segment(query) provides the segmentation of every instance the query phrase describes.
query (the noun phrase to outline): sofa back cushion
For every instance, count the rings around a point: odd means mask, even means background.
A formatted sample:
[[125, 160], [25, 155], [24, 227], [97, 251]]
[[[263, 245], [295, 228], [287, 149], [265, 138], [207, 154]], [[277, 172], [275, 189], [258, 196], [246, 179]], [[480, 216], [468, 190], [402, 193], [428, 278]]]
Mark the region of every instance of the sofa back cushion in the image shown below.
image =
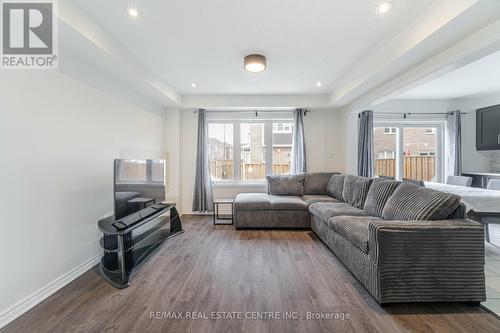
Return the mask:
[[267, 176], [268, 188], [268, 193], [274, 195], [283, 195], [304, 196], [304, 176], [301, 174], [298, 175], [271, 175]]
[[398, 187], [387, 201], [382, 214], [384, 219], [393, 220], [439, 220], [446, 219], [453, 214], [460, 204], [460, 197], [456, 195], [418, 186], [410, 183], [401, 183]]
[[387, 180], [383, 180], [382, 178], [378, 178], [373, 180], [372, 185], [371, 185], [366, 198], [364, 209], [369, 215], [378, 217], [382, 217], [383, 210], [386, 203], [389, 198], [394, 192], [401, 183], [397, 181]]
[[327, 185], [333, 173], [329, 172], [313, 172], [309, 173], [304, 173], [304, 195], [311, 195], [315, 194], [320, 195], [327, 195]]
[[372, 179], [365, 177], [349, 175], [345, 175], [344, 184], [342, 195], [345, 202], [355, 207], [363, 209], [368, 192], [372, 182]]
[[327, 186], [326, 190], [328, 195], [338, 200], [343, 201], [343, 197], [342, 195], [344, 184], [344, 180], [345, 176], [340, 174], [336, 174], [332, 175], [327, 184]]

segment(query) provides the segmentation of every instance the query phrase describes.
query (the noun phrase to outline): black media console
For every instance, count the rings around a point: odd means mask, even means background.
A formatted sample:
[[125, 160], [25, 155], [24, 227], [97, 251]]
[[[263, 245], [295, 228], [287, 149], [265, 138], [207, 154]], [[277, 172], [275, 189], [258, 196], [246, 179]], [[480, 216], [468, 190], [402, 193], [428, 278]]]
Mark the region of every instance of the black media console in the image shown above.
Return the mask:
[[103, 255], [100, 266], [104, 279], [117, 288], [127, 288], [131, 278], [142, 266], [145, 262], [166, 239], [183, 232], [180, 218], [174, 204], [166, 203], [159, 203], [137, 212], [137, 218], [132, 219], [116, 221], [111, 217], [99, 221], [98, 225], [103, 234], [100, 242], [103, 249]]

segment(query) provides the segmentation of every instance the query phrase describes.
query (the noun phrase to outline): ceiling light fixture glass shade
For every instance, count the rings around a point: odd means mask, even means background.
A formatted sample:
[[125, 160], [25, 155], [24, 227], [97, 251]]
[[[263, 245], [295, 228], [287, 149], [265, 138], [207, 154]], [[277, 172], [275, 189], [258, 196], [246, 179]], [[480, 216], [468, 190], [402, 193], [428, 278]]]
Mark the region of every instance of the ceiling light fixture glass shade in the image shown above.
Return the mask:
[[130, 17], [136, 18], [140, 16], [141, 14], [141, 13], [137, 8], [133, 7], [129, 7], [128, 9], [128, 13]]
[[392, 3], [387, 1], [380, 4], [377, 9], [377, 13], [381, 15], [387, 14], [388, 13], [392, 10], [393, 6], [393, 4]]
[[256, 73], [264, 71], [266, 68], [266, 59], [263, 55], [257, 54], [250, 54], [252, 55], [247, 55], [244, 59], [244, 66], [245, 70], [249, 72]]

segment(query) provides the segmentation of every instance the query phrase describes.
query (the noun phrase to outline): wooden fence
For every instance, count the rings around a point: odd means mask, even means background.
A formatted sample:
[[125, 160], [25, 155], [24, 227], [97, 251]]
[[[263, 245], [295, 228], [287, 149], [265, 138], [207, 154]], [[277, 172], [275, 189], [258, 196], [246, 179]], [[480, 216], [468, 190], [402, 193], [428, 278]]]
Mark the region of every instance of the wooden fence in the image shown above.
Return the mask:
[[[408, 178], [426, 181], [431, 181], [435, 179], [436, 163], [434, 156], [409, 156], [403, 158], [403, 177]], [[375, 162], [376, 175], [390, 176], [395, 177], [396, 173], [396, 159], [377, 159]]]
[[[233, 160], [217, 160], [213, 161], [210, 161], [210, 167], [211, 175], [213, 179], [234, 179], [233, 164]], [[245, 180], [264, 179], [266, 175], [265, 167], [265, 163], [240, 163], [240, 176], [241, 180]], [[273, 174], [286, 174], [290, 173], [291, 169], [290, 163], [277, 163], [273, 165]]]

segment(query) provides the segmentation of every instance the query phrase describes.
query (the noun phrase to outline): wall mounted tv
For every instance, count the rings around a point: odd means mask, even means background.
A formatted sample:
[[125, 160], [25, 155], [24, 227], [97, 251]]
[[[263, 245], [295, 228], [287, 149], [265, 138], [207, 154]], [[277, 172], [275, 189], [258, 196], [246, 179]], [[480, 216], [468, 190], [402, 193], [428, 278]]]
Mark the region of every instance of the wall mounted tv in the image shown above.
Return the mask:
[[125, 217], [130, 216], [152, 205], [166, 201], [165, 188], [165, 160], [141, 159], [116, 159], [114, 162], [114, 216], [116, 221]]
[[479, 109], [476, 112], [476, 146], [477, 150], [500, 150], [500, 105], [496, 105], [488, 107]]

